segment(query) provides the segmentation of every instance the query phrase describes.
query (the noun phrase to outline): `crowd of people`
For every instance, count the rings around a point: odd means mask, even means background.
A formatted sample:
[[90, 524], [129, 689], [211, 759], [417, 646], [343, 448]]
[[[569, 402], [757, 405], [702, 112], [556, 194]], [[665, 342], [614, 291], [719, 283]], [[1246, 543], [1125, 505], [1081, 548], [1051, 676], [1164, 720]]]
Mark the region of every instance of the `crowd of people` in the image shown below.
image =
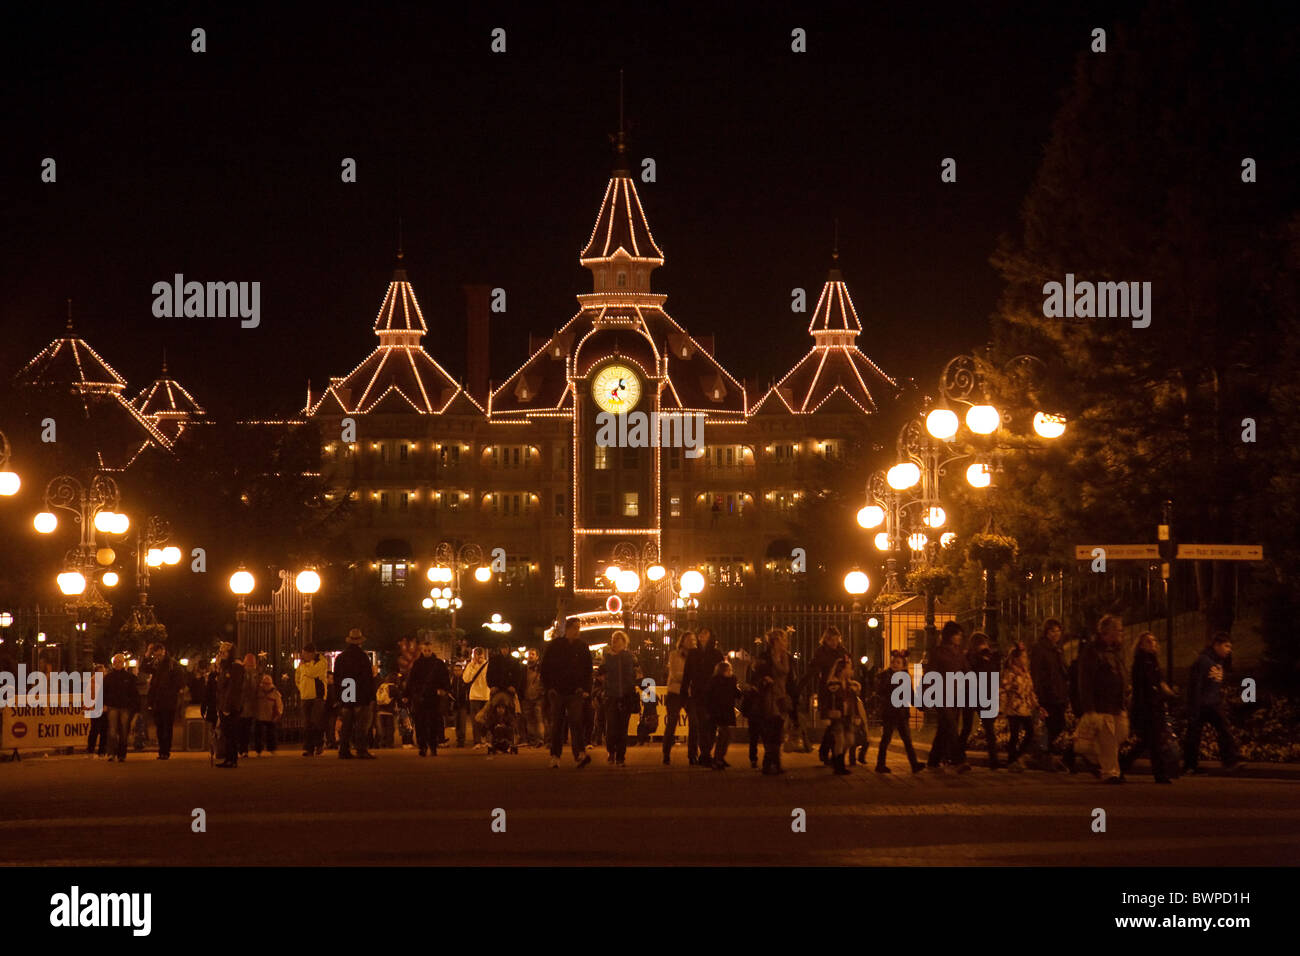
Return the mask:
[[[1156, 636], [1142, 632], [1129, 665], [1121, 658], [1123, 631], [1119, 618], [1107, 614], [1067, 667], [1060, 621], [1047, 620], [1035, 644], [1015, 643], [1002, 658], [986, 635], [947, 621], [921, 669], [938, 675], [997, 675], [1000, 705], [993, 717], [972, 701], [945, 701], [935, 710], [935, 733], [926, 761], [919, 760], [912, 740], [913, 708], [893, 703], [899, 680], [913, 680], [907, 648], [893, 649], [887, 666], [873, 672], [852, 662], [837, 627], [825, 629], [805, 675], [798, 674], [787, 628], [771, 628], [753, 651], [725, 655], [707, 625], [680, 633], [662, 669], [639, 663], [624, 631], [615, 631], [597, 661], [574, 617], [542, 651], [473, 648], [449, 663], [438, 656], [433, 635], [425, 631], [409, 666], [384, 675], [365, 651], [361, 629], [352, 629], [333, 665], [311, 644], [306, 645], [289, 687], [301, 718], [303, 757], [336, 752], [340, 759], [376, 759], [373, 750], [394, 746], [399, 739], [426, 758], [452, 743], [492, 754], [517, 754], [520, 747], [549, 748], [552, 768], [560, 766], [566, 743], [578, 768], [603, 744], [608, 764], [624, 766], [628, 747], [649, 746], [662, 718], [662, 762], [668, 766], [684, 718], [687, 764], [725, 771], [734, 726], [745, 720], [750, 767], [774, 776], [783, 772], [781, 753], [789, 736], [822, 726], [819, 758], [838, 776], [869, 760], [871, 724], [880, 726], [874, 771], [889, 774], [888, 748], [896, 735], [912, 772], [970, 772], [967, 748], [978, 717], [990, 770], [1089, 771], [1107, 783], [1120, 783], [1136, 758], [1148, 754], [1158, 784], [1198, 770], [1201, 738], [1207, 724], [1216, 732], [1222, 763], [1232, 770], [1242, 765], [1226, 716], [1224, 687], [1233, 649], [1228, 633], [1215, 634], [1190, 671], [1187, 693], [1187, 732], [1181, 755], [1174, 740], [1170, 705], [1177, 697], [1161, 669]], [[224, 641], [213, 664], [189, 674], [157, 644], [130, 670], [124, 655], [115, 655], [105, 676], [105, 714], [92, 722], [87, 752], [125, 761], [133, 725], [139, 750], [144, 712], [153, 714], [160, 759], [169, 759], [178, 706], [194, 702], [211, 728], [217, 767], [234, 768], [241, 757], [277, 753], [278, 726], [285, 711], [284, 697], [263, 656], [239, 655]], [[1006, 743], [1000, 746], [998, 719], [1005, 719]]]

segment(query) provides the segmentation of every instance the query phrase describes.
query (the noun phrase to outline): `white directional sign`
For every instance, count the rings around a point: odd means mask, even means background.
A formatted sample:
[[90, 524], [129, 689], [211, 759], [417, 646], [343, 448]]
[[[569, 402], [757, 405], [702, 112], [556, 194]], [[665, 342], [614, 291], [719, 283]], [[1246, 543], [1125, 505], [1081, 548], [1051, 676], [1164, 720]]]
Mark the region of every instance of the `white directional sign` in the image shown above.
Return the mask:
[[1259, 545], [1217, 544], [1178, 544], [1176, 558], [1181, 559], [1227, 560], [1256, 561], [1263, 560], [1263, 548]]
[[1157, 545], [1151, 544], [1100, 544], [1096, 545], [1082, 545], [1076, 546], [1076, 560], [1088, 560], [1094, 557], [1093, 550], [1098, 549], [1104, 549], [1106, 560], [1145, 559], [1155, 559], [1159, 557], [1159, 550]]

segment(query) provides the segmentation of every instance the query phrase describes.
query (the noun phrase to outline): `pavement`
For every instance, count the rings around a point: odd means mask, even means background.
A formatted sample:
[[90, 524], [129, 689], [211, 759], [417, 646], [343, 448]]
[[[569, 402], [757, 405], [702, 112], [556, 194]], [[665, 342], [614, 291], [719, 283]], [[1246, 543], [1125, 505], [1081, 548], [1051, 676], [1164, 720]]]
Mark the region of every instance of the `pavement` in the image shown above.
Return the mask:
[[[168, 762], [135, 752], [122, 764], [76, 756], [29, 757], [0, 765], [0, 865], [664, 865], [872, 865], [1213, 866], [1294, 865], [1300, 858], [1300, 781], [1294, 773], [1269, 776], [1207, 774], [1160, 787], [1139, 767], [1122, 786], [1103, 785], [1089, 775], [991, 772], [979, 766], [968, 774], [910, 774], [900, 754], [890, 756], [894, 773], [882, 776], [859, 766], [851, 776], [835, 777], [810, 754], [784, 754], [787, 774], [769, 778], [749, 768], [744, 744], [728, 753], [734, 769], [715, 771], [689, 767], [679, 745], [671, 767], [662, 766], [659, 747], [629, 749], [626, 767], [608, 765], [603, 750], [591, 750], [592, 763], [579, 770], [568, 753], [555, 770], [544, 751], [524, 749], [516, 757], [445, 748], [431, 759], [402, 748], [378, 751], [378, 761], [342, 761], [332, 754], [304, 759], [292, 745], [274, 757], [247, 758], [234, 770], [212, 769], [207, 754], [176, 753]], [[207, 831], [194, 832], [195, 811], [202, 809]], [[1098, 809], [1105, 813], [1105, 832], [1093, 832]]]

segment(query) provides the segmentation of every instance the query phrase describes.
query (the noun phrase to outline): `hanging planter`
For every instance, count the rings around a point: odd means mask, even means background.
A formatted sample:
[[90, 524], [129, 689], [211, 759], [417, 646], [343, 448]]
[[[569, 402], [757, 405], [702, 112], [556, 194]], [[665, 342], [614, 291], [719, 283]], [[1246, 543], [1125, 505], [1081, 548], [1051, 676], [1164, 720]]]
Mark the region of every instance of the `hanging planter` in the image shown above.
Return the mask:
[[914, 570], [907, 574], [907, 584], [910, 589], [925, 594], [939, 596], [952, 584], [952, 575], [947, 569], [939, 567], [927, 567]]
[[970, 558], [991, 571], [995, 571], [1012, 562], [1018, 554], [1018, 542], [1014, 537], [990, 532], [974, 534], [968, 541], [967, 552]]

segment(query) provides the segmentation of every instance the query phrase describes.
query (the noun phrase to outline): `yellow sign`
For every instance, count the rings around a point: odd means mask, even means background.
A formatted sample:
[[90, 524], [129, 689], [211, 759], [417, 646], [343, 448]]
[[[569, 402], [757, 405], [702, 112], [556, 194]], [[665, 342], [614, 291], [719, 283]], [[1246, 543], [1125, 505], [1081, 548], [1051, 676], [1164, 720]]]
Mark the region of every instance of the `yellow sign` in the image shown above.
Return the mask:
[[1159, 557], [1159, 550], [1157, 545], [1151, 544], [1116, 544], [1110, 545], [1101, 544], [1097, 545], [1084, 545], [1076, 546], [1076, 560], [1088, 560], [1095, 557], [1093, 551], [1098, 548], [1103, 549], [1107, 560], [1143, 559], [1155, 559]]
[[86, 715], [80, 699], [75, 698], [77, 706], [17, 706], [0, 708], [0, 751], [84, 746], [87, 740], [91, 721]]
[[1180, 544], [1177, 549], [1177, 559], [1233, 560], [1252, 561], [1263, 560], [1263, 546], [1227, 544], [1218, 545], [1196, 544]]

